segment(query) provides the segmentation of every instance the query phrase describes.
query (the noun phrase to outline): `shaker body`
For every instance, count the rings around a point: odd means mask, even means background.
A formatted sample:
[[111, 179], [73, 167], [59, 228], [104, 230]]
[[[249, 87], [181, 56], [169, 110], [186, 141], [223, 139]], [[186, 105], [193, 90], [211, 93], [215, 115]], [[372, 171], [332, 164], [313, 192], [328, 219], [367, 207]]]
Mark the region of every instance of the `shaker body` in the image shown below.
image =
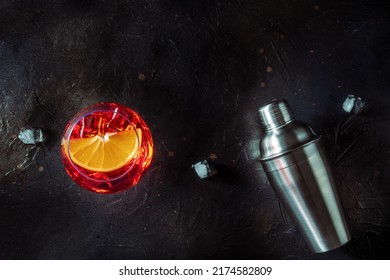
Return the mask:
[[[282, 118], [287, 118], [287, 122], [282, 122], [279, 115], [278, 125], [269, 125], [270, 119], [275, 112], [260, 119], [266, 128], [264, 136], [260, 142], [261, 158], [260, 158], [263, 168], [272, 187], [281, 201], [285, 209], [312, 251], [318, 253], [329, 251], [345, 244], [350, 240], [350, 235], [342, 207], [334, 177], [333, 168], [327, 156], [321, 141], [321, 137], [316, 135], [307, 124], [295, 121], [286, 101], [278, 100], [266, 106], [286, 106], [287, 110]], [[280, 109], [276, 108], [270, 108], [276, 112]], [[260, 110], [267, 110], [263, 106]]]

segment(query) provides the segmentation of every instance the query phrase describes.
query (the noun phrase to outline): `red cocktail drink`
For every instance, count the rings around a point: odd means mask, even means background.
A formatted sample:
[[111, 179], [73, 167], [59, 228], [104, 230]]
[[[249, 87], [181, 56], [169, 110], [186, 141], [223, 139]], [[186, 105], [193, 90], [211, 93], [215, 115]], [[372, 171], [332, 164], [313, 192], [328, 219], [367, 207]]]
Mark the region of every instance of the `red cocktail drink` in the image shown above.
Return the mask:
[[73, 180], [85, 189], [100, 193], [113, 193], [134, 186], [140, 179], [150, 165], [153, 153], [153, 143], [150, 131], [143, 119], [132, 109], [116, 103], [98, 103], [79, 112], [66, 126], [62, 141], [61, 150], [62, 158], [66, 171]]

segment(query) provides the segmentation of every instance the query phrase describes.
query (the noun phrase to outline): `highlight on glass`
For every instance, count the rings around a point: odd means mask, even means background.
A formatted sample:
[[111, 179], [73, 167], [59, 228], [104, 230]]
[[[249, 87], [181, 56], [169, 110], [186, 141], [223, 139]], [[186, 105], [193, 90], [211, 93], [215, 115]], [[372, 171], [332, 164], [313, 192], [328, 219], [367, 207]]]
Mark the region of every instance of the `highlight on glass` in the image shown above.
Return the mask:
[[61, 154], [63, 163], [69, 176], [82, 187], [88, 190], [99, 193], [114, 193], [131, 187], [138, 183], [150, 165], [153, 154], [153, 140], [149, 129], [144, 120], [133, 110], [117, 103], [98, 103], [84, 109], [75, 115], [66, 126], [61, 143]]

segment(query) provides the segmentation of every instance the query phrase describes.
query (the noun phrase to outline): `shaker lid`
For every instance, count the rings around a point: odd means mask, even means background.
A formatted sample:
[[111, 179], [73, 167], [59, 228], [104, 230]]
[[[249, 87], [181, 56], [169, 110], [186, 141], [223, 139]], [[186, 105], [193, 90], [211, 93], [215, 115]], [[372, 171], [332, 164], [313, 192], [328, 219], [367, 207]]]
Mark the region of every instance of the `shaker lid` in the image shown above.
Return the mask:
[[294, 116], [286, 100], [280, 99], [276, 99], [266, 105], [259, 108], [258, 113], [260, 120], [261, 125], [267, 130], [269, 130], [281, 126], [290, 122], [294, 120]]

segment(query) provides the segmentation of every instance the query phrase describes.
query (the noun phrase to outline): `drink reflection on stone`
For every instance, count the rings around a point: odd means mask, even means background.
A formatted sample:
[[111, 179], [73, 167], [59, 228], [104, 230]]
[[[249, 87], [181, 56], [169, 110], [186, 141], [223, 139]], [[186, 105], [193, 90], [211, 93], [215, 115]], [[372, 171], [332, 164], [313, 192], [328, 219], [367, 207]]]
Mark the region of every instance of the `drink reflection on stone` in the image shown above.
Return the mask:
[[140, 179], [150, 165], [153, 154], [153, 143], [150, 131], [143, 119], [132, 109], [116, 103], [98, 103], [79, 112], [66, 126], [62, 141], [61, 150], [62, 158], [66, 171], [73, 180], [85, 189], [100, 193], [113, 193], [134, 186]]

